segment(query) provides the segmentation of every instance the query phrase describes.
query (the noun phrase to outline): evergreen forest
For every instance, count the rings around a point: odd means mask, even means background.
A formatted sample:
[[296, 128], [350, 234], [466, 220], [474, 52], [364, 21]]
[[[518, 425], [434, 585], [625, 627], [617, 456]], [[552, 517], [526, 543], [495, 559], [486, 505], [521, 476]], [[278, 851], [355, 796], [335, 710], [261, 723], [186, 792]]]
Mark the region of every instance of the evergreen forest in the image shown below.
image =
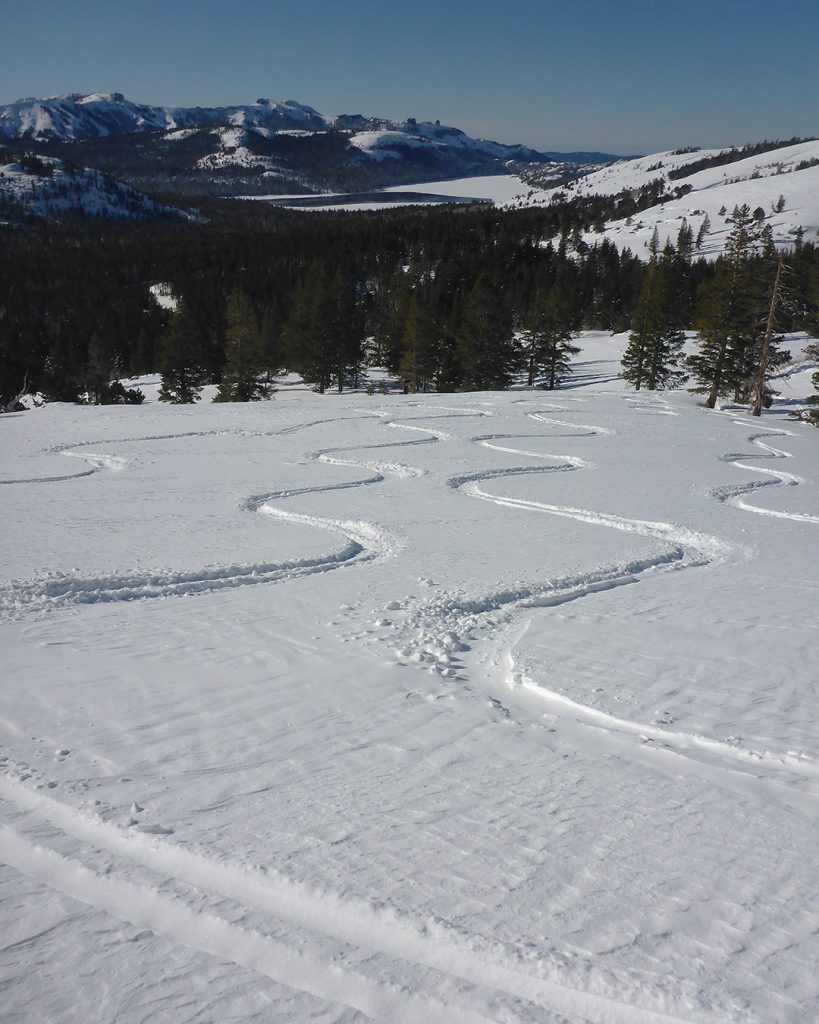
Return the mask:
[[[368, 366], [384, 366], [407, 392], [503, 389], [516, 380], [546, 388], [557, 388], [569, 373], [575, 333], [583, 329], [630, 332], [621, 372], [634, 388], [651, 390], [688, 384], [712, 408], [720, 398], [749, 403], [755, 413], [772, 401], [770, 378], [788, 357], [779, 340], [788, 331], [819, 333], [819, 250], [798, 239], [786, 254], [775, 251], [760, 211], [736, 208], [724, 255], [714, 263], [699, 257], [700, 239], [683, 223], [676, 241], [661, 250], [655, 237], [644, 260], [605, 241], [590, 246], [581, 233], [640, 209], [640, 196], [568, 197], [545, 208], [504, 211], [483, 205], [400, 208], [375, 212], [302, 212], [237, 201], [205, 201], [199, 220], [117, 224], [101, 221], [0, 228], [0, 403], [12, 409], [21, 394], [36, 392], [53, 401], [138, 402], [142, 396], [117, 381], [148, 373], [162, 373], [162, 400], [180, 403], [196, 402], [205, 384], [218, 384], [217, 401], [250, 401], [271, 396], [279, 373], [294, 370], [319, 392], [366, 385]], [[175, 312], [155, 303], [149, 288], [165, 284], [178, 302]], [[683, 355], [684, 330], [698, 331], [697, 353]], [[800, 415], [819, 424], [819, 400]]]

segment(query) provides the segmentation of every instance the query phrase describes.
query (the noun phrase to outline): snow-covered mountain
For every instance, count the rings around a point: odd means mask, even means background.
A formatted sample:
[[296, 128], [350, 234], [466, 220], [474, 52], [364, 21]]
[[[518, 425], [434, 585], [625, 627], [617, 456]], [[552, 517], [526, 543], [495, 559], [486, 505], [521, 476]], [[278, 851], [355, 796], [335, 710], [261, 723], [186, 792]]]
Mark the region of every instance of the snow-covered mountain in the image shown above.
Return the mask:
[[325, 115], [299, 102], [262, 99], [250, 104], [208, 108], [157, 106], [135, 103], [118, 93], [24, 99], [0, 107], [0, 144], [10, 148], [23, 141], [42, 155], [64, 157], [99, 168], [137, 187], [188, 195], [230, 195], [290, 192], [360, 191], [438, 178], [494, 174], [561, 163], [564, 181], [589, 164], [616, 159], [604, 153], [558, 154], [471, 137], [457, 128], [411, 118], [399, 122], [357, 114]]
[[377, 150], [377, 136], [399, 134], [403, 144], [420, 140], [482, 153], [500, 158], [537, 161], [562, 157], [574, 163], [597, 163], [612, 157], [601, 153], [542, 153], [530, 147], [504, 144], [472, 138], [461, 130], [434, 122], [419, 122], [413, 117], [401, 122], [358, 114], [323, 115], [311, 107], [292, 100], [273, 101], [262, 97], [254, 103], [219, 107], [185, 107], [155, 106], [131, 102], [121, 93], [95, 93], [91, 94], [70, 94], [41, 99], [26, 98], [0, 107], [0, 138], [39, 140], [70, 140], [102, 138], [116, 135], [219, 126], [231, 126], [254, 129], [264, 135], [293, 131], [308, 132], [344, 131], [364, 141], [357, 144], [364, 153]]
[[228, 124], [258, 128], [273, 132], [290, 129], [327, 130], [328, 120], [311, 108], [292, 101], [272, 102], [266, 99], [257, 100], [254, 104], [213, 108], [153, 106], [131, 102], [120, 93], [104, 94], [96, 93], [87, 95], [73, 94], [42, 99], [28, 98], [0, 107], [0, 136], [38, 140], [55, 139], [66, 140], [98, 138], [131, 133]]
[[593, 244], [607, 238], [620, 248], [630, 248], [638, 257], [646, 254], [655, 228], [662, 247], [667, 241], [676, 242], [681, 226], [691, 226], [695, 239], [703, 230], [698, 254], [713, 258], [721, 253], [731, 225], [727, 220], [736, 205], [747, 204], [752, 210], [761, 209], [778, 246], [791, 245], [800, 230], [808, 242], [819, 236], [819, 139], [723, 150], [670, 151], [616, 162], [558, 188], [547, 189], [517, 198], [507, 205], [516, 207], [548, 204], [573, 197], [614, 196], [627, 191], [636, 197], [653, 191], [657, 201], [630, 216], [606, 222], [604, 230], [586, 233], [585, 242]]

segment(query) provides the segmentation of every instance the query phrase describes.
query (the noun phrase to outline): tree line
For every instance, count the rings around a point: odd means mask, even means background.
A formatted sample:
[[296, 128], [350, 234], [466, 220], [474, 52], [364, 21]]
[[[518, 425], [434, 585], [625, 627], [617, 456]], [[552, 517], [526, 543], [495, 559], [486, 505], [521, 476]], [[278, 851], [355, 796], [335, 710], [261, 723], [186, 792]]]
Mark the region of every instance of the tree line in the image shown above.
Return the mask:
[[[765, 331], [759, 325], [777, 261], [752, 214], [740, 212], [724, 257], [713, 264], [701, 259], [691, 231], [683, 224], [675, 246], [652, 245], [647, 263], [605, 241], [588, 246], [581, 235], [623, 202], [623, 197], [582, 198], [535, 210], [504, 211], [483, 207], [414, 208], [376, 213], [304, 213], [237, 203], [212, 205], [205, 221], [0, 232], [0, 401], [9, 402], [23, 382], [50, 400], [137, 401], [114, 382], [146, 373], [161, 372], [164, 401], [195, 402], [205, 384], [216, 384], [220, 401], [247, 401], [269, 396], [281, 371], [296, 371], [319, 392], [363, 383], [369, 365], [385, 366], [407, 391], [502, 389], [521, 376], [531, 384], [553, 389], [568, 375], [577, 330], [632, 331], [622, 375], [637, 388], [669, 387], [689, 375], [708, 400], [731, 393], [741, 398]], [[787, 284], [776, 312], [776, 331], [814, 328], [817, 319], [819, 258], [813, 246], [799, 243], [785, 260]], [[681, 359], [682, 330], [696, 325], [700, 331], [699, 362]], [[166, 281], [179, 304], [173, 314], [153, 301], [149, 288]], [[774, 370], [780, 357], [769, 339], [768, 369]]]

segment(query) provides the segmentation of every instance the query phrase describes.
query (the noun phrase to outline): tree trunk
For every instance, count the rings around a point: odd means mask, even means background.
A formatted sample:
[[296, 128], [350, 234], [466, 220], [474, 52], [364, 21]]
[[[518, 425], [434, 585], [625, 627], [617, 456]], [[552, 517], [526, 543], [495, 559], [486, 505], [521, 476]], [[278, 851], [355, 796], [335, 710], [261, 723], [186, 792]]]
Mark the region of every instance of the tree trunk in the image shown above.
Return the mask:
[[722, 342], [715, 369], [714, 378], [709, 396], [706, 402], [706, 406], [711, 409], [715, 408], [716, 403], [721, 386], [726, 352], [727, 352], [727, 338]]
[[770, 348], [774, 327], [784, 256], [780, 255], [773, 287], [765, 334], [763, 340], [760, 352], [759, 363], [751, 394], [752, 402], [752, 415], [759, 417], [761, 415], [764, 399], [765, 385]]

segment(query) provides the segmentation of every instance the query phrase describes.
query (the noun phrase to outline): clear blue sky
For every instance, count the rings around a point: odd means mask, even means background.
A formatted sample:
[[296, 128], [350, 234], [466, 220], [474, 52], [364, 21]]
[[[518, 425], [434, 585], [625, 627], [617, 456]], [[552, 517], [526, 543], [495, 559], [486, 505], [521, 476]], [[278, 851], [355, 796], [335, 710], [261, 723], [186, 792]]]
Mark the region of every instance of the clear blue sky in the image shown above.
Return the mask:
[[475, 134], [552, 149], [596, 149], [619, 153], [647, 152], [689, 144], [708, 146], [819, 133], [819, 0], [573, 0], [418, 0], [413, 4], [368, 1], [200, 0], [0, 0], [0, 102], [69, 92], [120, 91], [136, 101], [173, 105], [215, 105], [252, 101], [259, 97], [298, 99], [325, 113], [360, 112], [396, 118], [440, 119]]

